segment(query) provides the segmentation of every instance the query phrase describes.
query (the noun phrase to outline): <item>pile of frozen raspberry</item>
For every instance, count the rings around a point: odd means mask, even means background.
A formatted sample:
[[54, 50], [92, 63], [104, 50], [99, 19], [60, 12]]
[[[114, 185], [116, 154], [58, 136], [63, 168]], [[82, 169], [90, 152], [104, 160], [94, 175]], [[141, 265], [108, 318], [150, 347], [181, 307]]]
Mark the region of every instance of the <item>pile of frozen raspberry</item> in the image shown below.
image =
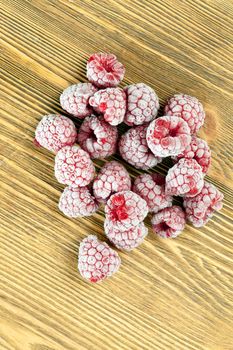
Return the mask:
[[[122, 88], [118, 86], [124, 78], [125, 70], [124, 65], [118, 61], [115, 55], [107, 53], [95, 53], [89, 57], [86, 68], [88, 82], [74, 84], [66, 88], [60, 96], [61, 107], [70, 115], [51, 114], [43, 116], [36, 129], [34, 142], [37, 147], [42, 146], [55, 154], [55, 176], [60, 183], [66, 186], [60, 198], [58, 206], [62, 213], [71, 218], [78, 218], [93, 215], [101, 205], [105, 207], [104, 231], [111, 244], [120, 250], [130, 251], [142, 243], [149, 232], [143, 221], [150, 212], [153, 232], [158, 236], [164, 238], [176, 238], [184, 229], [186, 222], [190, 222], [193, 226], [198, 227], [205, 225], [215, 212], [222, 208], [223, 195], [215, 186], [204, 179], [210, 165], [211, 153], [206, 141], [198, 137], [197, 133], [205, 121], [204, 107], [197, 98], [184, 94], [176, 94], [167, 100], [163, 113], [158, 117], [159, 99], [153, 88], [143, 83], [132, 84]], [[80, 243], [78, 266], [81, 276], [90, 282], [99, 282], [117, 272], [121, 263], [118, 253], [105, 242], [99, 241], [95, 235], [90, 234]], [[114, 160], [107, 161], [97, 174], [93, 159], [102, 159], [114, 155], [118, 151], [124, 162]], [[164, 176], [158, 173], [155, 168], [165, 157], [171, 157], [173, 165]], [[133, 182], [125, 166], [124, 161], [137, 169], [148, 171], [140, 174]], [[117, 126], [122, 123], [127, 124], [127, 131], [120, 137]], [[174, 203], [174, 196], [179, 196], [183, 202], [182, 206]], [[77, 120], [82, 120], [81, 126], [77, 127]]]

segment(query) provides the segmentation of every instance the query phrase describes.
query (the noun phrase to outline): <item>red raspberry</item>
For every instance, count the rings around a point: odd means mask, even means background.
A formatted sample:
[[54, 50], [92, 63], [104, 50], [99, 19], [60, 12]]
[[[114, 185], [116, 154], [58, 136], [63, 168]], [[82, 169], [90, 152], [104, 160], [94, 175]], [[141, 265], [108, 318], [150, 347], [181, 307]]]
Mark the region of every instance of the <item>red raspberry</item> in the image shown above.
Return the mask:
[[177, 156], [172, 158], [176, 161], [180, 159], [180, 158], [184, 158], [195, 159], [197, 162], [202, 168], [203, 173], [207, 173], [208, 170], [210, 165], [211, 159], [211, 152], [209, 147], [206, 141], [195, 136], [192, 136], [192, 139], [190, 145], [188, 145], [184, 151]]
[[153, 216], [151, 221], [152, 223], [152, 228], [154, 232], [158, 235], [163, 238], [174, 238], [178, 236], [184, 228], [185, 226], [185, 214], [181, 208], [182, 207], [176, 206], [171, 206], [173, 207], [166, 208], [160, 211]]
[[191, 140], [190, 130], [186, 122], [181, 118], [174, 116], [163, 116], [152, 121], [149, 125], [147, 129], [146, 139], [149, 147], [155, 156], [164, 157], [173, 156], [177, 155], [183, 151], [190, 144]]
[[142, 222], [137, 225], [123, 231], [118, 230], [112, 223], [112, 222], [106, 219], [104, 223], [105, 233], [108, 238], [118, 249], [122, 250], [129, 251], [135, 248], [142, 243], [144, 239], [147, 235], [148, 234], [148, 230], [144, 224], [143, 222]]
[[88, 153], [81, 149], [77, 144], [73, 146], [68, 146], [64, 147], [60, 150], [58, 152], [55, 158], [55, 176], [60, 183], [70, 186], [75, 187], [82, 187], [88, 185], [92, 180], [95, 174], [95, 168], [92, 162]]
[[146, 140], [146, 134], [147, 126], [143, 125], [133, 128], [129, 129], [125, 134], [121, 136], [119, 143], [119, 151], [122, 157], [125, 161], [139, 169], [146, 170], [155, 166], [160, 162], [161, 162], [161, 158], [155, 157], [148, 147]]
[[98, 175], [93, 183], [93, 192], [96, 199], [100, 202], [106, 202], [112, 194], [117, 192], [131, 190], [131, 180], [129, 174], [123, 165], [116, 161], [112, 161], [105, 164], [101, 169]]
[[158, 173], [154, 173], [150, 175], [152, 176], [154, 183], [155, 181], [156, 185], [162, 186], [164, 185], [165, 187], [166, 180], [165, 182], [166, 178], [166, 177]]
[[183, 203], [185, 210], [186, 214], [186, 218], [196, 227], [200, 227], [206, 224], [213, 215], [215, 211], [222, 210], [222, 202], [224, 197], [222, 193], [212, 184], [205, 181], [203, 187], [201, 191], [198, 195], [193, 198], [185, 198]]
[[165, 194], [165, 184], [161, 185], [157, 184], [156, 180], [157, 178], [157, 174], [140, 174], [135, 180], [133, 187], [133, 191], [143, 198], [147, 203], [149, 210], [149, 212], [153, 212], [155, 213], [164, 208], [169, 207], [172, 205], [172, 196]]
[[60, 97], [60, 103], [63, 109], [72, 115], [81, 119], [85, 118], [85, 117], [90, 115], [92, 112], [92, 108], [88, 105], [89, 99], [97, 90], [96, 86], [95, 88], [91, 83], [79, 83], [70, 86], [64, 90]]
[[93, 283], [99, 282], [112, 275], [117, 272], [121, 264], [121, 260], [117, 252], [110, 248], [107, 243], [98, 240], [96, 236], [90, 235], [84, 239], [80, 244], [78, 262], [78, 268], [82, 277]]
[[181, 158], [173, 167], [169, 169], [166, 178], [166, 193], [171, 195], [193, 197], [197, 195], [201, 190], [204, 184], [202, 169], [200, 165], [196, 161], [195, 159], [189, 159]]
[[118, 133], [117, 128], [106, 123], [102, 117], [98, 117], [94, 115], [86, 118], [83, 122], [79, 130], [78, 137], [78, 142], [82, 148], [90, 154], [91, 158], [104, 158], [110, 156], [116, 152]]
[[59, 209], [67, 216], [73, 218], [88, 216], [92, 215], [94, 213], [98, 210], [98, 206], [97, 202], [93, 196], [91, 194], [88, 188], [89, 187], [72, 188], [74, 187], [66, 187], [63, 192], [60, 198], [59, 205]]
[[157, 95], [153, 89], [147, 85], [143, 83], [139, 83], [137, 84], [133, 84], [125, 87], [124, 89], [127, 95], [127, 110], [124, 121], [127, 125], [131, 126], [136, 125], [141, 125], [145, 123], [149, 122], [155, 118], [158, 112], [159, 106], [159, 100]]
[[173, 96], [168, 100], [164, 110], [166, 116], [167, 115], [175, 115], [182, 118], [187, 122], [190, 129], [191, 133], [192, 134], [196, 133], [204, 123], [205, 115], [204, 108], [203, 110], [203, 105], [199, 102], [197, 98], [184, 94], [177, 94]]
[[112, 195], [108, 201], [105, 207], [106, 218], [113, 223], [115, 228], [119, 230], [124, 231], [137, 225], [144, 220], [148, 213], [148, 208], [145, 200], [135, 193], [131, 191], [123, 191]]
[[87, 76], [88, 80], [96, 86], [100, 88], [113, 87], [117, 86], [124, 78], [125, 70], [124, 66], [118, 61], [115, 55], [106, 53], [96, 53], [91, 55], [87, 63]]
[[117, 88], [106, 88], [108, 89], [98, 91], [91, 97], [89, 101], [90, 105], [94, 108], [97, 113], [102, 113], [105, 120], [110, 124], [115, 126], [123, 122], [124, 117], [126, 112], [126, 95], [123, 89]]
[[69, 145], [73, 145], [75, 142], [77, 136], [77, 132], [74, 123], [68, 118], [64, 116], [60, 115], [51, 114], [49, 115], [45, 115], [39, 123], [36, 129], [34, 143], [38, 146], [42, 146], [51, 151], [56, 153], [63, 147]]

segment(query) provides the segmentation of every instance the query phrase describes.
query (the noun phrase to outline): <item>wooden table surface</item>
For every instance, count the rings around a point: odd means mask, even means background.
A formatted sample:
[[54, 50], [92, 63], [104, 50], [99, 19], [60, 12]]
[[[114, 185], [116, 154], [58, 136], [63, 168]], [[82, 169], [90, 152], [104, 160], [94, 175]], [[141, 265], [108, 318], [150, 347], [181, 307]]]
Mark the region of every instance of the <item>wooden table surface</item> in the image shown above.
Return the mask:
[[[178, 350], [233, 350], [232, 326], [233, 287], [232, 202], [232, 179], [233, 73], [233, 4], [232, 0], [157, 0], [115, 0], [59, 0], [2, 0], [3, 10], [2, 53], [1, 126], [0, 160], [1, 184], [0, 212], [1, 218], [0, 241], [0, 350], [7, 350]], [[79, 243], [86, 235], [93, 233], [103, 240], [103, 209], [90, 218], [71, 220], [58, 211], [57, 205], [63, 186], [57, 183], [53, 175], [54, 156], [46, 150], [33, 148], [34, 129], [43, 114], [60, 113], [59, 96], [62, 90], [72, 83], [85, 80], [85, 63], [89, 55], [100, 50], [114, 52], [126, 66], [126, 75], [122, 85], [144, 81], [157, 91], [163, 107], [165, 99], [177, 92], [183, 92], [196, 96], [203, 102], [207, 115], [205, 125], [199, 134], [209, 142], [213, 154], [212, 165], [207, 178], [225, 194], [224, 207], [204, 228], [198, 229], [187, 226], [181, 236], [174, 240], [161, 240], [150, 233], [143, 244], [131, 253], [121, 253], [122, 267], [115, 277], [97, 285], [90, 285], [80, 278], [77, 268], [77, 254]], [[166, 163], [156, 167], [159, 172], [166, 173]], [[128, 166], [132, 177], [139, 172]], [[104, 162], [98, 161], [95, 165], [100, 166]]]

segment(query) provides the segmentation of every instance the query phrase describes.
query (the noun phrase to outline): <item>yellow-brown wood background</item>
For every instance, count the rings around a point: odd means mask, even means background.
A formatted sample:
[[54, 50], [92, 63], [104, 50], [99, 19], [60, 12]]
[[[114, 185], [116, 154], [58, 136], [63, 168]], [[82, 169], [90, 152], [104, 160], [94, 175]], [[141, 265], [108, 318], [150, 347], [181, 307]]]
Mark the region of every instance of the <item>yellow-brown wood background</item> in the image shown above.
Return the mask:
[[[232, 179], [233, 73], [233, 4], [232, 0], [131, 0], [60, 0], [2, 0], [2, 73], [1, 104], [0, 217], [0, 350], [7, 350], [184, 350], [233, 350], [232, 330], [233, 282], [232, 259], [233, 255], [232, 234]], [[63, 186], [56, 182], [53, 172], [54, 156], [46, 150], [34, 148], [32, 143], [35, 127], [43, 114], [61, 112], [58, 95], [70, 84], [85, 80], [85, 63], [89, 55], [97, 51], [109, 51], [115, 53], [126, 66], [126, 75], [122, 86], [136, 82], [145, 82], [154, 88], [160, 97], [162, 107], [167, 97], [177, 92], [184, 92], [199, 97], [207, 112], [206, 124], [199, 134], [209, 142], [213, 155], [212, 166], [207, 178], [225, 194], [224, 208], [203, 228], [198, 230], [188, 226], [177, 240], [161, 240], [151, 233], [139, 248], [129, 254], [121, 253], [122, 267], [114, 277], [98, 285], [90, 285], [81, 279], [77, 271], [77, 254], [79, 242], [88, 234], [93, 233], [103, 240], [103, 209], [91, 218], [71, 220], [62, 215], [56, 208]], [[167, 166], [166, 162], [156, 169], [165, 174]], [[132, 175], [139, 173], [128, 166]]]

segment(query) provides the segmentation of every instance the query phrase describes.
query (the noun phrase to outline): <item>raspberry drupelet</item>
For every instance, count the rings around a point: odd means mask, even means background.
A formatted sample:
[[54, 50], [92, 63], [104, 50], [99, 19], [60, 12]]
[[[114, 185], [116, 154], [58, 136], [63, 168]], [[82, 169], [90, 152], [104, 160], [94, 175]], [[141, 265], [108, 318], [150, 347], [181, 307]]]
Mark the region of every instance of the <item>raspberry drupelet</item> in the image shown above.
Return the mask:
[[105, 212], [107, 220], [111, 221], [115, 228], [121, 231], [124, 231], [133, 227], [137, 225], [144, 220], [148, 213], [148, 207], [145, 200], [135, 193], [131, 191], [123, 191], [112, 195], [108, 201], [105, 207]]
[[126, 95], [123, 89], [117, 88], [106, 88], [108, 89], [98, 91], [90, 98], [89, 102], [96, 112], [103, 114], [105, 121], [114, 126], [122, 123], [126, 112]]
[[176, 161], [182, 158], [195, 159], [197, 162], [202, 168], [203, 173], [207, 173], [208, 170], [210, 165], [211, 159], [211, 152], [209, 147], [206, 141], [202, 139], [192, 135], [192, 139], [190, 145], [188, 145], [184, 151], [175, 157], [172, 158]]
[[55, 153], [59, 151], [63, 147], [68, 145], [72, 145], [75, 143], [77, 136], [77, 132], [74, 123], [68, 118], [64, 116], [60, 115], [50, 114], [51, 115], [46, 115], [42, 118], [37, 127], [35, 133], [35, 137], [34, 142], [36, 146], [41, 146]]
[[[172, 205], [172, 196], [168, 194], [165, 193], [165, 176], [164, 179], [164, 184], [161, 185], [157, 183], [157, 174], [141, 174], [135, 179], [133, 187], [133, 191], [142, 197], [147, 203], [149, 210], [149, 212], [151, 212], [155, 213], [164, 208], [169, 207]], [[158, 181], [160, 184], [160, 177]]]
[[141, 244], [148, 233], [148, 229], [146, 227], [143, 222], [142, 222], [137, 225], [123, 231], [118, 230], [112, 223], [112, 222], [106, 219], [104, 223], [105, 233], [108, 238], [117, 248], [121, 250], [130, 251], [135, 248]]
[[123, 80], [125, 72], [125, 68], [122, 63], [120, 63], [115, 55], [107, 53], [96, 53], [91, 55], [87, 62], [87, 76], [88, 80], [96, 86], [100, 88], [115, 87]]
[[95, 173], [95, 168], [93, 163], [90, 158], [89, 154], [77, 145], [73, 146], [68, 146], [64, 147], [60, 150], [58, 152], [55, 158], [55, 176], [60, 183], [70, 186], [75, 187], [80, 187], [87, 186], [91, 182], [94, 177]]
[[167, 102], [164, 109], [164, 115], [175, 115], [184, 119], [187, 123], [190, 128], [191, 134], [195, 134], [201, 127], [204, 123], [205, 113], [202, 105], [197, 98], [191, 96], [186, 94], [176, 94], [170, 98]]
[[152, 222], [152, 228], [155, 233], [159, 236], [163, 238], [174, 238], [178, 236], [183, 230], [185, 226], [185, 214], [181, 207], [177, 206], [171, 206], [173, 207], [166, 208], [153, 215], [151, 222]]
[[80, 127], [77, 139], [79, 144], [84, 150], [88, 152], [91, 158], [104, 158], [110, 156], [116, 152], [117, 144], [118, 132], [117, 127], [113, 126], [108, 123], [104, 121], [103, 117], [98, 117], [94, 115], [86, 118], [85, 119]]
[[79, 249], [78, 264], [78, 268], [82, 277], [90, 282], [95, 283], [100, 282], [106, 278], [111, 276], [118, 271], [121, 263], [121, 260], [117, 252], [110, 248], [107, 243], [98, 240], [96, 236], [90, 235], [81, 241]]
[[92, 113], [92, 109], [88, 103], [89, 102], [89, 98], [97, 91], [97, 88], [90, 83], [79, 83], [70, 86], [64, 90], [60, 97], [60, 103], [62, 108], [70, 114], [77, 118], [82, 119], [88, 116]]
[[125, 123], [130, 126], [137, 125], [141, 125], [149, 122], [155, 118], [158, 112], [159, 106], [159, 100], [157, 95], [153, 89], [147, 85], [143, 83], [139, 83], [137, 84], [133, 84], [125, 87], [124, 90], [127, 96], [127, 111], [124, 120]]
[[190, 130], [187, 123], [183, 119], [176, 116], [163, 116], [152, 121], [147, 128], [146, 139], [149, 147], [155, 156], [162, 157], [175, 156], [184, 151], [186, 147], [190, 144], [191, 140]]
[[166, 193], [171, 195], [178, 196], [182, 196], [193, 197], [197, 195], [201, 190], [204, 184], [204, 179], [203, 181], [204, 176], [201, 166], [197, 163], [195, 159], [189, 159], [181, 158], [173, 167], [169, 169], [166, 178], [166, 182], [165, 189]]
[[193, 198], [184, 198], [184, 202], [183, 204], [185, 209], [186, 215], [187, 220], [191, 222], [195, 227], [200, 227], [205, 225], [213, 215], [215, 211], [221, 210], [223, 205], [222, 202], [224, 197], [222, 193], [212, 184], [206, 181], [205, 181], [203, 187], [201, 191], [198, 195]]
[[106, 203], [112, 194], [122, 191], [126, 191], [131, 189], [131, 180], [129, 174], [123, 165], [116, 161], [112, 161], [105, 164], [101, 169], [98, 175], [95, 179], [93, 183], [93, 192], [96, 199], [100, 202]]
[[98, 204], [96, 200], [92, 195], [88, 187], [75, 187], [77, 188], [70, 187], [66, 187], [63, 192], [60, 198], [58, 208], [67, 216], [73, 218], [89, 216], [95, 213], [98, 209]]
[[159, 157], [156, 157], [151, 151], [148, 147], [146, 139], [146, 135], [147, 125], [144, 125], [129, 129], [125, 134], [121, 136], [119, 143], [119, 151], [121, 156], [125, 161], [134, 166], [138, 169], [146, 170], [155, 166], [163, 160]]

